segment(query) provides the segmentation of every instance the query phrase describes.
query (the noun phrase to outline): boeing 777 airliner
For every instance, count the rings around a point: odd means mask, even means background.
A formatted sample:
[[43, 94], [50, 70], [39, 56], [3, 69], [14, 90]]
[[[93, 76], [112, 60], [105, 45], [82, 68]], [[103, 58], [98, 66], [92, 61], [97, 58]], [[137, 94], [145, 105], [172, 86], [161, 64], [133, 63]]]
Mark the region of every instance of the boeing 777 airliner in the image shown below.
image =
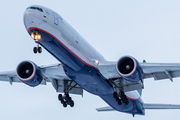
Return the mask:
[[111, 111], [115, 110], [121, 112], [132, 114], [133, 116], [136, 114], [141, 115], [145, 115], [145, 109], [180, 109], [180, 105], [162, 104], [147, 104], [143, 102], [141, 98], [142, 90], [144, 87], [144, 79], [149, 78], [154, 78], [155, 80], [168, 79], [172, 80], [176, 77], [180, 77], [180, 64], [172, 63], [147, 63], [144, 61], [141, 63], [132, 56], [123, 56], [115, 62], [108, 61], [99, 53], [74, 29], [57, 13], [43, 6], [34, 5], [27, 8], [24, 14], [24, 24], [27, 31], [33, 40], [37, 43], [37, 47], [33, 48], [34, 53], [41, 53], [43, 49], [39, 46], [41, 46], [49, 52], [53, 56], [60, 62], [57, 64], [46, 66], [37, 66], [34, 62], [30, 61], [24, 61], [20, 63], [17, 67], [15, 71], [5, 72], [0, 72], [0, 81], [9, 81], [11, 85], [14, 82], [20, 82], [32, 87], [37, 87], [35, 86], [46, 84], [46, 82], [51, 82], [55, 90], [65, 94], [59, 94], [58, 98], [64, 107], [68, 105], [72, 107], [74, 106], [74, 102], [69, 94], [74, 94], [83, 95], [83, 90], [98, 96], [104, 100], [109, 106], [97, 109], [97, 111]]

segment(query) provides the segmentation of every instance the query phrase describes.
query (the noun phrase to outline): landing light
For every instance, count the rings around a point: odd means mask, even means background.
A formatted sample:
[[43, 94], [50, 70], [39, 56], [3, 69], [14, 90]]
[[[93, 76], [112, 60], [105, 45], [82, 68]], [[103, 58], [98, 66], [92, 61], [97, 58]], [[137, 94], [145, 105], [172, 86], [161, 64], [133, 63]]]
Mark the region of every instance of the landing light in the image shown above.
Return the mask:
[[37, 43], [41, 38], [41, 34], [40, 33], [36, 31], [37, 32], [33, 32], [32, 31], [31, 36]]
[[94, 64], [99, 64], [99, 61], [97, 60], [93, 61], [96, 63]]
[[35, 35], [33, 31], [31, 34], [31, 36], [34, 40], [35, 39]]

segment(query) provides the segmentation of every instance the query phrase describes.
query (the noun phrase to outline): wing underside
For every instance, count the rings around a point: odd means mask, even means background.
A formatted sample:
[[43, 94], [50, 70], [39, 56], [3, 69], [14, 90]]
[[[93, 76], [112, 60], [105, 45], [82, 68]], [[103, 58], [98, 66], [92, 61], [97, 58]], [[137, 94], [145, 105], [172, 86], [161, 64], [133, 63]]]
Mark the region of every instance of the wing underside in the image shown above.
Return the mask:
[[[143, 79], [152, 78], [154, 78], [154, 80], [158, 80], [169, 79], [171, 81], [173, 81], [173, 78], [180, 77], [180, 63], [140, 63], [141, 66], [143, 71]], [[104, 62], [99, 64], [98, 68], [104, 77], [105, 77], [111, 81], [115, 86], [113, 87], [118, 88], [119, 88], [126, 92], [127, 91], [137, 90], [142, 89], [144, 88], [143, 81], [133, 82], [128, 82], [128, 81], [123, 79], [118, 73], [116, 69], [116, 62]]]
[[[42, 85], [46, 85], [47, 82], [51, 82], [53, 86], [57, 92], [64, 92], [68, 85], [69, 88], [73, 87], [69, 93], [81, 95], [83, 94], [83, 89], [75, 83], [65, 74], [63, 69], [61, 65], [59, 64], [54, 64], [56, 65], [44, 66], [40, 67], [42, 72], [44, 76], [43, 75], [44, 78], [41, 84]], [[140, 63], [143, 70], [144, 75], [143, 76], [144, 79], [149, 78], [153, 78], [156, 80], [169, 79], [173, 82], [173, 78], [180, 77], [180, 64], [178, 63]], [[116, 89], [122, 88], [125, 92], [135, 90], [142, 89], [144, 88], [143, 83], [142, 81], [135, 82], [133, 83], [122, 79], [117, 72], [116, 67], [116, 62], [107, 62], [105, 63], [99, 63], [99, 65], [97, 66], [103, 76], [110, 80], [113, 84], [115, 84], [114, 88]], [[4, 81], [8, 82], [12, 85], [13, 82], [21, 83], [21, 81], [17, 78], [16, 71], [11, 71], [7, 72], [4, 72], [0, 73], [0, 81]]]
[[[140, 63], [141, 66], [143, 70], [143, 79], [150, 78], [154, 78], [154, 80], [170, 79], [172, 82], [173, 78], [180, 77], [180, 63]], [[117, 72], [116, 67], [116, 62], [106, 62], [104, 63], [100, 63], [98, 67], [100, 71], [107, 79], [111, 79], [120, 78], [120, 76]]]
[[180, 77], [180, 64], [178, 63], [141, 63], [142, 68], [144, 73], [144, 79], [147, 78], [154, 78], [154, 80], [171, 79], [169, 80], [173, 81], [173, 78]]
[[[57, 92], [64, 92], [66, 88], [67, 89], [70, 89], [69, 93], [73, 94], [82, 95], [83, 95], [83, 89], [74, 82], [65, 74], [63, 69], [61, 65], [59, 64], [54, 64], [56, 65], [44, 66], [40, 67], [41, 71], [43, 75], [43, 80], [40, 85], [46, 85], [48, 83], [52, 83], [52, 85], [56, 91]], [[8, 82], [12, 85], [14, 83], [22, 83], [19, 79], [16, 74], [16, 71], [10, 71], [6, 72], [1, 72], [0, 75], [0, 81], [3, 81]]]

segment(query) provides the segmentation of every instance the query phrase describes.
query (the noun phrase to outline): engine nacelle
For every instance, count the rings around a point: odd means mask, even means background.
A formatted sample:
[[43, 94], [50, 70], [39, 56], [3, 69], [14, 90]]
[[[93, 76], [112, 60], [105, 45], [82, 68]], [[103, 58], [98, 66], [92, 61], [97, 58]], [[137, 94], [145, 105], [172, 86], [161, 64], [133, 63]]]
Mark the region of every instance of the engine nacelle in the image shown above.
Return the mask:
[[43, 78], [42, 74], [40, 70], [36, 64], [30, 61], [24, 61], [20, 63], [17, 67], [16, 72], [19, 79], [24, 83], [32, 87], [38, 86], [41, 82], [42, 82]]
[[118, 72], [120, 76], [124, 78], [124, 79], [132, 82], [136, 82], [142, 79], [143, 75], [143, 72], [141, 67], [138, 61], [134, 58], [130, 56], [124, 56], [120, 58], [117, 63], [116, 67]]

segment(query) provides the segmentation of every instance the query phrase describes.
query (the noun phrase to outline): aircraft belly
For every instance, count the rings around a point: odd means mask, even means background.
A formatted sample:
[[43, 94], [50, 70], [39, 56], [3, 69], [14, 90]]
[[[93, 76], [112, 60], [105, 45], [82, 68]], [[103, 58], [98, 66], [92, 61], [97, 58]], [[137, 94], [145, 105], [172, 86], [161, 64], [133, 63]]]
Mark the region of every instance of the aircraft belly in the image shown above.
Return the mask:
[[113, 87], [107, 79], [103, 77], [97, 68], [89, 64], [84, 61], [65, 45], [57, 38], [51, 34], [45, 31], [38, 28], [34, 28], [29, 30], [30, 34], [33, 30], [38, 30], [41, 34], [43, 39], [38, 42], [50, 53], [59, 61], [62, 63], [65, 70], [66, 75], [70, 77], [73, 80], [80, 86], [84, 89], [93, 94], [99, 95], [100, 94], [112, 94], [114, 91]]
[[107, 80], [101, 75], [99, 71], [89, 66], [85, 65], [80, 69], [82, 70], [76, 71], [72, 70], [70, 67], [66, 66], [64, 66], [65, 71], [68, 71], [66, 72], [67, 76], [68, 76], [72, 79], [80, 86], [87, 91], [91, 93], [96, 95], [109, 94], [113, 94], [114, 90], [113, 87], [108, 80]]
[[118, 105], [117, 101], [114, 99], [113, 94], [108, 94], [110, 95], [101, 95], [100, 97], [114, 109], [118, 111], [131, 114], [135, 114], [144, 115], [145, 113], [144, 109], [142, 107], [142, 101], [140, 97], [138, 100], [133, 100], [128, 98], [129, 102], [128, 106], [127, 104], [126, 106], [123, 102], [121, 105]]
[[85, 90], [91, 93], [99, 96], [105, 101], [113, 108], [119, 111], [125, 112], [128, 113], [133, 112], [137, 114], [141, 114], [140, 113], [139, 111], [135, 112], [136, 109], [135, 109], [137, 105], [138, 104], [134, 103], [134, 100], [129, 99], [129, 105], [125, 105], [123, 102], [123, 104], [119, 106], [117, 102], [113, 97], [114, 89], [112, 85], [109, 81], [109, 80], [104, 77], [99, 71], [98, 68], [95, 67], [89, 64], [84, 61], [65, 45], [57, 38], [51, 34], [41, 29], [37, 28], [31, 28], [33, 29], [29, 29], [29, 33], [36, 31], [40, 32], [42, 36], [42, 38], [39, 42], [41, 46], [42, 46], [58, 60], [63, 64], [64, 72], [65, 70], [66, 75], [74, 81], [81, 87]]

